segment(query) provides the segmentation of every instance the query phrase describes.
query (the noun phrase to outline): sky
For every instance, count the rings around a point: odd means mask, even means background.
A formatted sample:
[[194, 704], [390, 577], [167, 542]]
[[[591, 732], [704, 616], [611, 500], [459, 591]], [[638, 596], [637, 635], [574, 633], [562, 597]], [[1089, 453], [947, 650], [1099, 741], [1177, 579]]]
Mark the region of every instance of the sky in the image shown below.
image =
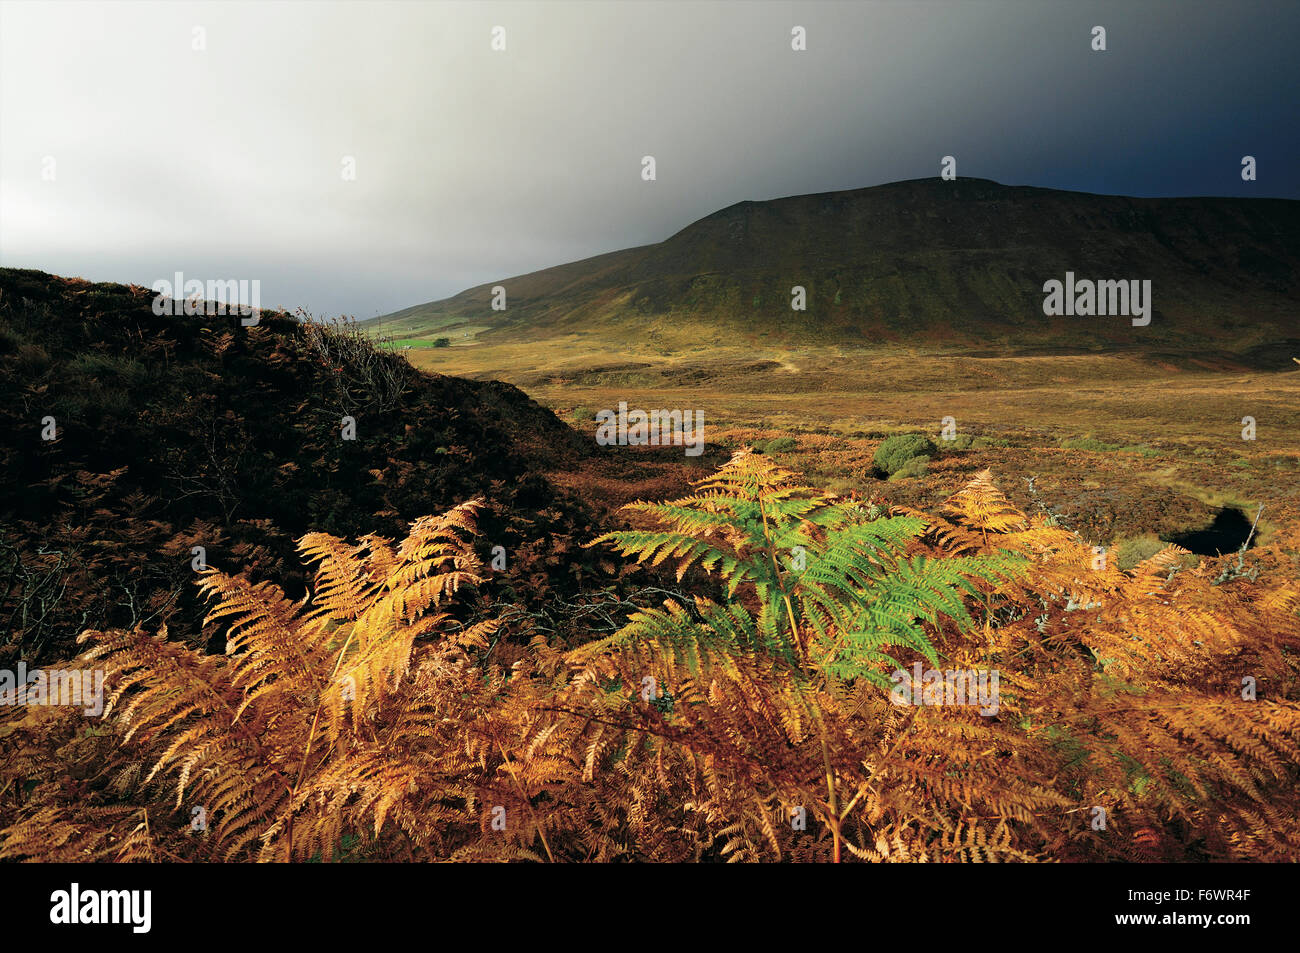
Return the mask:
[[[1072, 2], [1052, 0], [925, 2], [474, 2], [76, 2], [0, 0], [0, 265], [147, 286], [172, 277], [259, 280], [261, 306], [365, 318], [448, 296], [471, 286], [622, 248], [661, 241], [701, 217], [740, 201], [855, 188], [939, 174], [942, 156], [954, 156], [959, 174], [1024, 185], [1141, 196], [1207, 195], [1299, 198], [1300, 2]], [[1256, 157], [1257, 181], [1240, 178], [1244, 155]], [[1106, 51], [1093, 51], [1095, 25], [1106, 30]], [[795, 26], [805, 28], [806, 50], [791, 49]], [[655, 158], [655, 180], [641, 177], [646, 155]], [[495, 27], [504, 28], [504, 50], [493, 49]]]

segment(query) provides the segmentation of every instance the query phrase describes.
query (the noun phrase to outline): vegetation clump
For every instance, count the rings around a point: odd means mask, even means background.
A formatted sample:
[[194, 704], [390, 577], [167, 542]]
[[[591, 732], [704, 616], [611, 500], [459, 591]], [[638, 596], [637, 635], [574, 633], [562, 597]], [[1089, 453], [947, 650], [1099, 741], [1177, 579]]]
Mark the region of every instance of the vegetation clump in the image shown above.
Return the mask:
[[1010, 446], [1010, 442], [1003, 438], [996, 438], [984, 435], [958, 434], [951, 440], [941, 440], [940, 445], [944, 451], [954, 451], [979, 450], [995, 448], [1004, 448]]
[[924, 456], [931, 459], [938, 454], [938, 447], [927, 435], [919, 433], [897, 434], [885, 439], [875, 453], [873, 459], [874, 465], [887, 476], [891, 476], [900, 470], [913, 458]]
[[1167, 544], [1154, 536], [1148, 534], [1120, 541], [1113, 549], [1113, 557], [1116, 561], [1117, 567], [1124, 570], [1132, 569], [1139, 563], [1149, 558], [1164, 549]]
[[752, 446], [755, 451], [768, 455], [795, 450], [798, 445], [796, 438], [789, 436], [783, 436], [764, 441], [755, 441]]
[[898, 469], [888, 478], [892, 481], [916, 478], [924, 476], [932, 457], [925, 455], [910, 458]]

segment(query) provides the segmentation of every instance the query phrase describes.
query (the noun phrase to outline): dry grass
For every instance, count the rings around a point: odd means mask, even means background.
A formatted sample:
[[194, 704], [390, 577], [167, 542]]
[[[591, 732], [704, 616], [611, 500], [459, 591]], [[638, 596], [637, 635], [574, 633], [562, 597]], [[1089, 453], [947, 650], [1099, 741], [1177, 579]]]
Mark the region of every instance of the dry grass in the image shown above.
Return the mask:
[[[788, 434], [798, 436], [798, 448], [785, 454], [791, 463], [837, 489], [888, 502], [927, 505], [964, 476], [991, 465], [1019, 505], [1053, 507], [1064, 521], [1102, 543], [1142, 533], [1169, 533], [1206, 524], [1219, 506], [1265, 507], [1258, 543], [1300, 538], [1300, 370], [1284, 373], [1205, 369], [1189, 358], [1149, 360], [1135, 354], [989, 357], [845, 347], [769, 348], [755, 340], [671, 350], [651, 342], [630, 342], [614, 350], [598, 339], [576, 334], [545, 341], [485, 343], [455, 351], [411, 351], [407, 357], [419, 367], [443, 373], [509, 380], [572, 422], [571, 410], [612, 408], [625, 400], [630, 407], [701, 409], [709, 443], [735, 446]], [[875, 478], [870, 466], [875, 447], [890, 433], [920, 429], [937, 437], [944, 417], [956, 418], [958, 432], [1007, 440], [1011, 446], [943, 454], [923, 478], [886, 483]], [[1061, 440], [1088, 436], [1129, 449], [1105, 452], [1061, 449]], [[1257, 440], [1243, 441], [1241, 419], [1248, 414], [1257, 420]], [[1300, 557], [1290, 548], [1276, 554], [1300, 567]]]

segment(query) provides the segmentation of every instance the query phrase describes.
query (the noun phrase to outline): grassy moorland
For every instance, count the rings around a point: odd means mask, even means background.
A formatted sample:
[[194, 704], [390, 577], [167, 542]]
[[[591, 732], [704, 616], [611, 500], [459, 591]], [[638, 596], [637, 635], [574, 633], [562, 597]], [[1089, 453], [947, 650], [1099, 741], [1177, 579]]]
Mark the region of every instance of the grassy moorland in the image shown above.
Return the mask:
[[[1031, 506], [1030, 477], [1037, 497], [1100, 544], [1144, 534], [1171, 536], [1211, 522], [1218, 507], [1233, 504], [1254, 512], [1264, 503], [1259, 542], [1268, 542], [1275, 528], [1300, 525], [1300, 365], [1283, 372], [1207, 367], [1193, 358], [1100, 355], [993, 357], [837, 347], [773, 348], [739, 345], [663, 355], [643, 348], [602, 351], [592, 342], [565, 336], [554, 341], [407, 352], [415, 366], [439, 372], [511, 381], [595, 439], [588, 413], [627, 402], [629, 407], [699, 409], [705, 413], [707, 439], [731, 446], [788, 435], [797, 445], [782, 460], [838, 489], [895, 502], [926, 503], [942, 498], [967, 475], [990, 466], [1014, 501]], [[903, 431], [926, 431], [938, 442], [943, 418], [952, 416], [959, 434], [992, 438], [996, 445], [944, 453], [916, 480], [885, 482], [873, 476], [872, 455], [884, 436]], [[1256, 418], [1256, 440], [1242, 440], [1243, 416]], [[1101, 448], [1079, 441], [1091, 437]]]

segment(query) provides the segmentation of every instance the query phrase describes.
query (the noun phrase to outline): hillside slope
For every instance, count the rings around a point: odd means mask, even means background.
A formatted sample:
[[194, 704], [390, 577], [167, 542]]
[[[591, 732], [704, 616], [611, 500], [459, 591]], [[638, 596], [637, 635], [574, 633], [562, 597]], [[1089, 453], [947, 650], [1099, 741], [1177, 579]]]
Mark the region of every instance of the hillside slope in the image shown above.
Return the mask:
[[[1300, 202], [1269, 199], [1205, 198], [1146, 199], [1005, 186], [988, 180], [931, 178], [842, 192], [738, 203], [699, 220], [661, 243], [620, 251], [471, 288], [455, 296], [370, 320], [369, 327], [403, 339], [449, 335], [456, 344], [458, 327], [490, 344], [504, 337], [545, 338], [580, 329], [655, 335], [680, 344], [722, 341], [740, 332], [774, 342], [889, 344], [936, 347], [1214, 349], [1244, 353], [1300, 338]], [[1064, 279], [1068, 270], [1079, 279], [1150, 279], [1155, 311], [1150, 326], [1138, 328], [1122, 317], [1045, 317], [1043, 282]], [[507, 311], [491, 310], [491, 288], [499, 283], [507, 289]], [[791, 311], [791, 287], [807, 288], [807, 311]]]
[[[210, 566], [303, 584], [293, 539], [311, 529], [353, 537], [370, 532], [401, 539], [410, 521], [478, 495], [488, 497], [479, 545], [507, 547], [509, 577], [527, 578], [530, 592], [544, 597], [551, 568], [575, 574], [565, 540], [592, 533], [587, 508], [543, 475], [587, 458], [595, 447], [509, 384], [422, 374], [394, 354], [379, 354], [359, 335], [317, 335], [289, 315], [264, 313], [258, 327], [242, 328], [237, 317], [159, 317], [152, 312], [153, 294], [144, 288], [63, 279], [35, 271], [0, 269], [0, 666], [63, 657], [84, 627], [168, 624], [173, 637], [202, 638], [193, 548], [203, 546]], [[343, 416], [356, 422], [355, 440], [343, 439]], [[51, 417], [55, 440], [42, 439]]]

